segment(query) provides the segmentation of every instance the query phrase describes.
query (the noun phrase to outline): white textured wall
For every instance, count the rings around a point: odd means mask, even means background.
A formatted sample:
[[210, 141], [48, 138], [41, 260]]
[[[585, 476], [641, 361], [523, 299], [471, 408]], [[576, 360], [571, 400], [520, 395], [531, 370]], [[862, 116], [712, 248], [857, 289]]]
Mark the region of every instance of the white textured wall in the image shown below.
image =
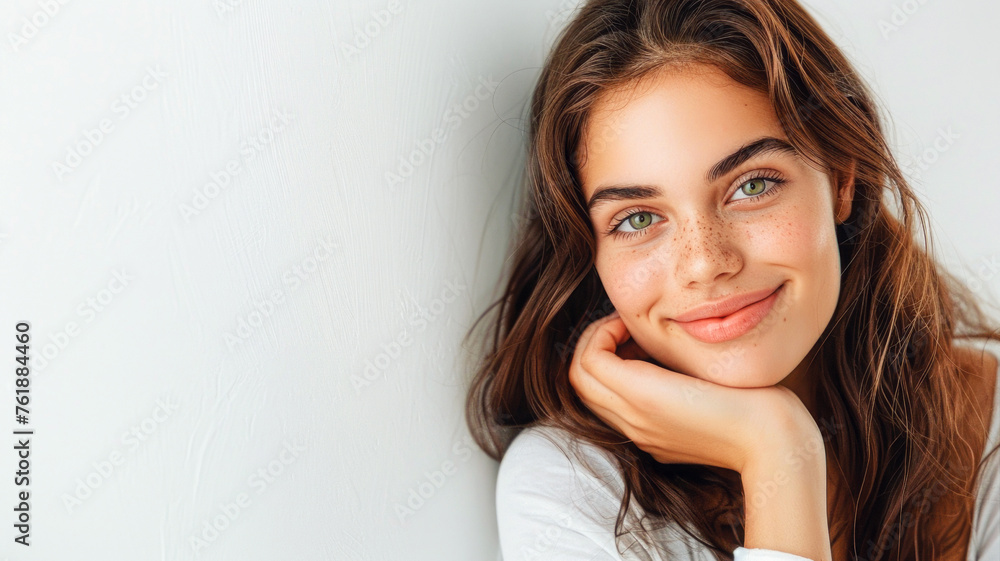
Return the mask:
[[[251, 0], [96, 1], [18, 0], [0, 6], [0, 366], [0, 513], [0, 556], [22, 560], [195, 559], [492, 560], [498, 558], [493, 496], [496, 465], [470, 443], [462, 415], [466, 380], [460, 338], [492, 298], [512, 225], [511, 205], [523, 163], [523, 106], [548, 46], [575, 3], [568, 0], [263, 2]], [[996, 219], [1000, 198], [992, 165], [1000, 148], [1000, 54], [992, 39], [1000, 8], [991, 1], [809, 2], [863, 71], [894, 115], [894, 138], [932, 212], [943, 253], [981, 294], [1000, 293]], [[26, 426], [14, 422], [16, 322], [30, 321], [30, 417]], [[30, 490], [30, 548], [14, 543], [17, 491]], [[17, 429], [30, 430], [30, 486], [15, 486]]]

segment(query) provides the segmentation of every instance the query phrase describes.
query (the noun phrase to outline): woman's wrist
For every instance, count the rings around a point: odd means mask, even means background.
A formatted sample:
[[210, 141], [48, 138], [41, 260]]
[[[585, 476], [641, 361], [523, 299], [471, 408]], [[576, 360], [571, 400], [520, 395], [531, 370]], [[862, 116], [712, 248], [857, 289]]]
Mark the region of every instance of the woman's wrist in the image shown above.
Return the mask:
[[780, 386], [774, 387], [781, 390], [773, 403], [767, 416], [747, 423], [736, 435], [741, 444], [742, 456], [740, 467], [736, 469], [742, 474], [746, 470], [756, 466], [762, 467], [774, 462], [777, 457], [786, 455], [801, 456], [804, 450], [812, 456], [819, 454], [825, 456], [822, 433], [812, 416], [796, 395], [789, 390]]
[[741, 473], [745, 500], [746, 526], [744, 547], [777, 550], [819, 561], [832, 560], [827, 515], [826, 456], [821, 435], [817, 429], [815, 434], [789, 441], [780, 446], [766, 448], [747, 464]]

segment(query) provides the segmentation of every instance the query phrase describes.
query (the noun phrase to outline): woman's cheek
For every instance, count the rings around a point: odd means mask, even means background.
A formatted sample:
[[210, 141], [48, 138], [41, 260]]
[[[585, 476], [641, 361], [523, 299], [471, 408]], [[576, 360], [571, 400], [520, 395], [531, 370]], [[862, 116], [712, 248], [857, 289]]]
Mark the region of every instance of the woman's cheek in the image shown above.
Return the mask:
[[810, 278], [819, 279], [827, 278], [832, 272], [839, 277], [839, 253], [834, 226], [832, 218], [819, 212], [799, 214], [797, 219], [789, 220], [788, 230], [783, 245], [788, 254], [795, 257], [801, 268], [810, 272]]
[[655, 249], [649, 250], [629, 249], [613, 257], [604, 259], [598, 267], [598, 272], [611, 301], [622, 315], [630, 314], [633, 318], [642, 310], [649, 309], [665, 285], [664, 275], [668, 268], [669, 257], [664, 251]]
[[766, 221], [752, 225], [746, 229], [744, 239], [751, 241], [750, 250], [768, 263], [780, 263], [798, 270], [807, 265], [817, 257], [817, 251], [825, 255], [825, 236], [818, 213], [802, 213], [796, 206], [768, 217]]
[[754, 228], [758, 233], [754, 236], [753, 247], [758, 248], [756, 259], [766, 264], [779, 265], [791, 281], [796, 285], [795, 292], [797, 299], [785, 313], [789, 314], [789, 320], [798, 325], [798, 334], [811, 336], [822, 331], [832, 314], [839, 294], [840, 265], [838, 248], [832, 218], [823, 212], [821, 204], [800, 204], [774, 216], [770, 226]]

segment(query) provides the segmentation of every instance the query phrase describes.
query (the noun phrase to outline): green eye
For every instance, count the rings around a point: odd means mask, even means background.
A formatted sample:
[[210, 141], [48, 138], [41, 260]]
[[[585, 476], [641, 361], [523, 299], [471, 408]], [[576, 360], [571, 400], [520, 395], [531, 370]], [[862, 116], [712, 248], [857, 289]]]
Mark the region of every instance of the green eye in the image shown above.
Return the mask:
[[785, 181], [779, 177], [772, 177], [760, 176], [747, 180], [739, 186], [734, 194], [737, 198], [733, 200], [745, 200], [749, 199], [756, 200], [775, 194]]
[[744, 183], [741, 187], [742, 192], [747, 195], [756, 195], [764, 191], [766, 187], [766, 181], [762, 178], [757, 178]]
[[652, 221], [651, 214], [648, 212], [640, 212], [632, 215], [628, 218], [628, 222], [631, 227], [636, 230], [642, 229], [648, 226]]
[[636, 210], [620, 221], [608, 231], [617, 237], [628, 238], [634, 236], [641, 235], [653, 224], [664, 219], [652, 212]]

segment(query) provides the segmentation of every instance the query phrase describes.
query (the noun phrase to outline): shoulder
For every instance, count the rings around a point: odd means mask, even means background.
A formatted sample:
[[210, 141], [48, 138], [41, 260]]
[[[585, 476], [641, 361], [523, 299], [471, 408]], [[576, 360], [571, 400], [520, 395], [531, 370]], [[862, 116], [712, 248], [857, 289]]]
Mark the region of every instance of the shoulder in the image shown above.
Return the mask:
[[[548, 426], [532, 426], [521, 431], [513, 440], [501, 460], [497, 482], [498, 500], [504, 495], [514, 494], [538, 488], [547, 489], [552, 493], [567, 494], [586, 486], [612, 487], [620, 478], [615, 459], [607, 451], [577, 439], [565, 429]], [[614, 494], [609, 487], [607, 493]]]
[[534, 425], [524, 429], [514, 438], [503, 457], [502, 462], [507, 462], [509, 457], [523, 459], [530, 456], [540, 454], [547, 457], [558, 455], [564, 455], [572, 451], [577, 450], [588, 457], [610, 459], [610, 455], [606, 451], [581, 440], [563, 428], [545, 425]]
[[512, 441], [501, 460], [496, 483], [496, 510], [500, 544], [504, 558], [587, 559], [603, 561], [618, 561], [622, 559], [681, 560], [705, 559], [673, 523], [657, 528], [644, 528], [641, 519], [641, 509], [633, 503], [626, 512], [621, 545], [630, 552], [625, 557], [619, 552], [615, 537], [615, 528], [624, 493], [624, 484], [617, 459], [608, 451], [576, 437], [564, 429], [548, 426], [532, 426], [521, 431]]
[[[980, 342], [967, 346], [955, 345], [955, 352], [961, 371], [967, 374], [969, 395], [974, 399], [974, 420], [976, 432], [988, 432], [991, 425], [991, 419], [999, 414], [993, 406], [997, 396], [997, 373], [1000, 362], [994, 353], [1000, 352], [1000, 342], [990, 340], [987, 344]], [[981, 437], [988, 436], [984, 433]]]
[[996, 376], [1000, 361], [995, 354], [1000, 350], [1000, 342], [992, 340], [987, 343], [981, 343], [970, 346], [955, 346], [957, 352], [970, 372], [981, 378], [980, 382], [988, 388], [991, 395], [996, 384]]
[[990, 341], [985, 344], [978, 341], [970, 347], [959, 349], [957, 353], [962, 372], [968, 373], [971, 393], [975, 403], [975, 419], [972, 423], [975, 430], [972, 443], [984, 452], [978, 480], [974, 514], [973, 534], [970, 542], [969, 559], [1000, 558], [1000, 523], [1000, 450], [988, 455], [1000, 442], [1000, 398], [997, 387], [1000, 382], [997, 377], [1000, 366], [997, 356], [1000, 352], [1000, 342]]
[[[501, 548], [505, 558], [526, 552], [540, 555], [543, 551], [554, 558], [574, 558], [617, 559], [613, 531], [622, 496], [616, 496], [610, 477], [612, 465], [594, 446], [578, 445], [567, 431], [551, 427], [530, 427], [521, 431], [513, 440], [501, 460], [496, 483], [496, 513]], [[596, 474], [587, 469], [582, 460], [600, 468]]]

